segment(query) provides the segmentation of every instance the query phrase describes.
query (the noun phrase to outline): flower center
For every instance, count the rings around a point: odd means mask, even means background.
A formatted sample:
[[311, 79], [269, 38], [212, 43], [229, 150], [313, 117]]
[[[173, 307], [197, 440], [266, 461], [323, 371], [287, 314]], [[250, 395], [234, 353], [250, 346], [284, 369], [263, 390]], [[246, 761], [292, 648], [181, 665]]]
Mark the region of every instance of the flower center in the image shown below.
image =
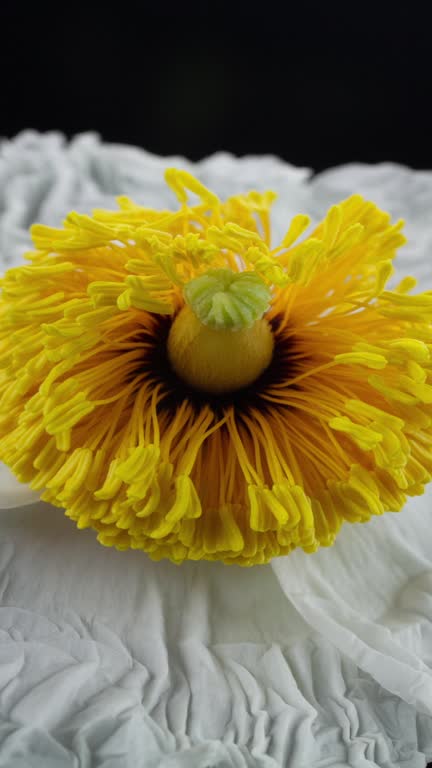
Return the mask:
[[168, 356], [174, 370], [183, 381], [195, 389], [214, 394], [232, 392], [252, 384], [269, 365], [273, 356], [274, 341], [271, 329], [263, 315], [269, 306], [271, 294], [269, 289], [257, 275], [251, 272], [235, 273], [227, 269], [213, 270], [190, 281], [184, 288], [184, 296], [186, 303], [173, 322], [168, 338]]

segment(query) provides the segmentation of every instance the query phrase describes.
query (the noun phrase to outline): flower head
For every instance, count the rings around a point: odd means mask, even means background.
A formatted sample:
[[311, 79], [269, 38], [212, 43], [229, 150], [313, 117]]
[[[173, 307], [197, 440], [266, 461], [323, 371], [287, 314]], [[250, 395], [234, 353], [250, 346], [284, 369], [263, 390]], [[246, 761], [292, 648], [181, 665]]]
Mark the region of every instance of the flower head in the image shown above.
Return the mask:
[[[142, 549], [156, 559], [215, 559], [247, 565], [265, 562], [298, 546], [308, 552], [332, 544], [343, 521], [362, 522], [386, 510], [400, 510], [408, 495], [421, 494], [432, 473], [432, 392], [430, 368], [432, 293], [411, 294], [416, 281], [408, 276], [393, 290], [386, 290], [396, 249], [404, 242], [400, 222], [391, 225], [389, 216], [357, 194], [332, 208], [310, 237], [298, 241], [310, 222], [304, 214], [294, 217], [282, 242], [273, 249], [270, 242], [270, 209], [274, 194], [251, 192], [222, 202], [188, 173], [171, 169], [165, 177], [181, 203], [177, 212], [146, 209], [120, 197], [118, 211], [95, 210], [92, 217], [71, 213], [60, 230], [36, 224], [31, 230], [36, 250], [27, 255], [28, 264], [9, 270], [2, 280], [0, 347], [0, 456], [23, 482], [40, 491], [43, 499], [63, 508], [79, 527], [94, 527], [102, 544]], [[199, 197], [195, 205], [188, 203], [188, 191]]]

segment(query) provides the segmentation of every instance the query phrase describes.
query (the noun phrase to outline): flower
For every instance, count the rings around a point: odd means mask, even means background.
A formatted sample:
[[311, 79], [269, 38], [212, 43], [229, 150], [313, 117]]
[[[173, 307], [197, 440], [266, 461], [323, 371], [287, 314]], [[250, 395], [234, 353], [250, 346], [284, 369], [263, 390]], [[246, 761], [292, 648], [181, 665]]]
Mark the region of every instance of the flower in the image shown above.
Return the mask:
[[[94, 210], [92, 217], [71, 212], [60, 230], [34, 224], [32, 234], [36, 251], [26, 255], [29, 263], [9, 270], [2, 280], [0, 347], [0, 457], [21, 481], [42, 493], [40, 498], [64, 509], [80, 528], [94, 527], [102, 544], [145, 550], [153, 559], [207, 559], [247, 565], [263, 563], [298, 546], [307, 552], [332, 544], [343, 522], [365, 522], [374, 514], [401, 509], [408, 495], [419, 495], [432, 476], [430, 363], [432, 292], [413, 294], [415, 279], [407, 277], [393, 290], [386, 290], [396, 249], [403, 244], [402, 222], [391, 225], [389, 216], [357, 194], [332, 207], [312, 235], [298, 242], [310, 222], [306, 215], [295, 216], [278, 248], [270, 245], [270, 210], [275, 194], [254, 192], [221, 201], [190, 174], [170, 168], [165, 179], [181, 202], [176, 212], [147, 209], [119, 197], [119, 211]], [[199, 197], [195, 205], [188, 204], [188, 191]]]

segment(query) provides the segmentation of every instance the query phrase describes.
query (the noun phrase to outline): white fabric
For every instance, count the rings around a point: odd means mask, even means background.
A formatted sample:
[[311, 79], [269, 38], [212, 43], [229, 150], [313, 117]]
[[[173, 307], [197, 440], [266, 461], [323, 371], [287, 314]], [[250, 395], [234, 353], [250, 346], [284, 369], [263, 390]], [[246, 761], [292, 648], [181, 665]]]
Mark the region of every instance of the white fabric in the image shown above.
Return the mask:
[[[35, 501], [2, 467], [0, 473], [0, 617], [0, 768], [94, 768], [324, 768], [423, 767], [432, 756], [432, 563], [431, 493], [410, 502], [400, 514], [388, 514], [365, 525], [345, 525], [334, 548], [309, 556], [299, 552], [251, 570], [208, 563], [155, 564], [140, 552], [118, 552], [99, 546], [92, 531], [80, 531], [56, 509]], [[194, 166], [181, 158], [160, 159], [138, 149], [102, 144], [95, 135], [82, 135], [68, 145], [60, 135], [28, 132], [0, 145], [0, 257], [3, 267], [18, 262], [29, 243], [26, 230], [34, 220], [55, 224], [73, 207], [84, 212], [96, 205], [112, 206], [114, 194], [129, 194], [140, 203], [174, 205], [162, 182], [162, 170], [168, 165], [186, 166], [222, 196], [252, 187], [277, 189], [281, 196], [275, 211], [275, 230], [280, 236], [294, 212], [307, 211], [317, 220], [330, 204], [356, 190], [368, 195], [397, 216], [404, 215], [412, 242], [401, 257], [402, 272], [419, 272], [429, 288], [427, 250], [432, 239], [427, 220], [432, 201], [432, 175], [392, 165], [346, 166], [315, 177], [271, 157], [235, 159], [223, 152]]]

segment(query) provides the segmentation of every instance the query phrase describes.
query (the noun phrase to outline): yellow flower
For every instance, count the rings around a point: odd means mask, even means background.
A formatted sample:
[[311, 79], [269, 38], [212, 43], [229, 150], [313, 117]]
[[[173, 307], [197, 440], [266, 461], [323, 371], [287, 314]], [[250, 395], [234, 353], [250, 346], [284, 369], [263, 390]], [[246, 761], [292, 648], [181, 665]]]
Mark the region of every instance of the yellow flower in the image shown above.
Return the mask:
[[[274, 194], [251, 192], [222, 202], [188, 173], [170, 169], [165, 178], [181, 202], [176, 212], [146, 209], [120, 197], [118, 212], [95, 210], [92, 217], [71, 213], [60, 230], [38, 225], [31, 228], [36, 251], [27, 255], [29, 264], [8, 271], [2, 281], [0, 348], [0, 455], [20, 480], [41, 491], [43, 499], [64, 509], [80, 528], [93, 527], [104, 545], [145, 550], [153, 558], [221, 560], [246, 565], [265, 562], [300, 545], [307, 553], [332, 544], [343, 521], [362, 522], [386, 510], [400, 510], [408, 495], [421, 494], [432, 473], [431, 292], [412, 295], [416, 280], [407, 276], [395, 290], [386, 290], [395, 251], [404, 241], [400, 222], [391, 226], [389, 216], [357, 194], [332, 208], [310, 237], [298, 242], [310, 219], [296, 215], [278, 248], [270, 245], [270, 210]], [[188, 204], [188, 190], [199, 197], [195, 205]]]

